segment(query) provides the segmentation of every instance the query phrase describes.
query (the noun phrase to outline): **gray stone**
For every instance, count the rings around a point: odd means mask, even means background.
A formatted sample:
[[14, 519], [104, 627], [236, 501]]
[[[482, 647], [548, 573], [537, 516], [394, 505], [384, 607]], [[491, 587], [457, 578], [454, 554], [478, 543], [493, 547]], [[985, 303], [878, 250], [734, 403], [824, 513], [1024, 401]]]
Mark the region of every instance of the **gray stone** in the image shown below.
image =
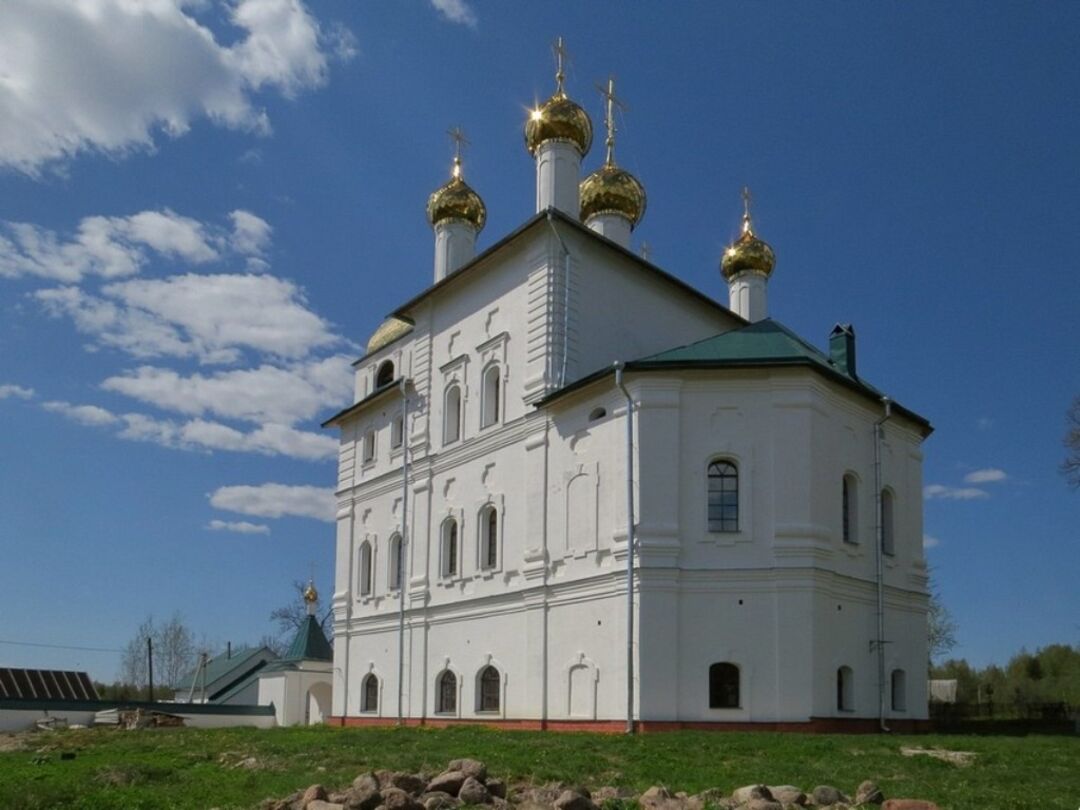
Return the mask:
[[460, 789], [466, 778], [464, 774], [460, 771], [446, 771], [434, 777], [427, 785], [427, 792], [444, 792], [456, 797]]
[[755, 799], [761, 799], [772, 800], [773, 796], [768, 787], [762, 784], [750, 785], [738, 788], [732, 793], [731, 798], [738, 804], [746, 804]]
[[399, 788], [389, 787], [382, 790], [383, 806], [388, 810], [426, 810], [423, 805], [410, 796], [407, 792]]
[[507, 787], [504, 781], [499, 779], [488, 779], [486, 782], [486, 786], [490, 794], [495, 798], [506, 799], [507, 793]]
[[372, 786], [372, 782], [358, 776], [349, 791], [349, 798], [345, 800], [345, 806], [352, 810], [373, 810], [383, 803], [382, 793]]
[[592, 802], [590, 798], [574, 790], [564, 790], [554, 802], [554, 807], [558, 810], [597, 810], [596, 805]]
[[299, 799], [301, 806], [306, 808], [309, 803], [316, 800], [326, 800], [327, 793], [324, 787], [320, 784], [313, 784], [306, 789], [301, 795]]
[[389, 778], [390, 786], [401, 789], [414, 796], [424, 792], [428, 781], [419, 775], [402, 772], [393, 772]]
[[881, 804], [885, 801], [883, 793], [875, 782], [867, 780], [860, 783], [856, 791], [855, 800], [855, 804]]
[[606, 801], [610, 801], [614, 800], [619, 801], [628, 800], [635, 797], [634, 792], [624, 787], [603, 786], [591, 792], [590, 798], [598, 805]]
[[812, 794], [813, 801], [817, 805], [832, 805], [847, 801], [847, 797], [834, 787], [825, 785], [819, 785], [813, 789]]
[[378, 791], [380, 786], [378, 779], [375, 774], [368, 772], [359, 775], [353, 780], [352, 787], [355, 790], [363, 790]]
[[478, 760], [466, 758], [451, 760], [446, 771], [460, 771], [467, 777], [471, 777], [483, 783], [486, 779], [487, 775], [487, 771], [486, 764]]
[[747, 810], [783, 810], [783, 805], [775, 800], [763, 798], [753, 798], [746, 804]]
[[803, 806], [807, 805], [807, 796], [798, 787], [790, 785], [781, 785], [777, 786], [768, 786], [773, 799], [783, 804], [789, 804]]
[[451, 810], [460, 806], [461, 801], [447, 793], [439, 791], [423, 793], [418, 800], [425, 806], [426, 810]]
[[526, 798], [515, 805], [516, 810], [554, 810], [554, 805], [552, 802], [538, 801], [530, 798]]
[[345, 806], [342, 804], [317, 799], [308, 803], [305, 810], [345, 810]]
[[472, 776], [468, 776], [461, 786], [458, 793], [458, 797], [463, 803], [471, 805], [487, 804], [491, 798], [488, 790], [482, 782]]

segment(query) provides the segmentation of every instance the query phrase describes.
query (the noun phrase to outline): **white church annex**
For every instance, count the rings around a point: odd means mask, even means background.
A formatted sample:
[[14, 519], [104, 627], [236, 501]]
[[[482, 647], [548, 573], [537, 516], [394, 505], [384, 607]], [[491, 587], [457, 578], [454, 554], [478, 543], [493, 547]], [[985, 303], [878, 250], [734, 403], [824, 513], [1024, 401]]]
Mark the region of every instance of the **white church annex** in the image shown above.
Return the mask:
[[932, 430], [925, 419], [886, 398], [857, 374], [854, 330], [839, 324], [825, 354], [767, 316], [767, 285], [776, 259], [754, 232], [747, 199], [742, 235], [720, 258], [730, 309], [629, 251], [631, 233], [645, 212], [645, 188], [614, 161], [613, 90], [609, 82], [606, 160], [583, 180], [581, 164], [593, 140], [590, 117], [564, 92], [560, 45], [556, 93], [525, 122], [525, 142], [536, 163], [536, 215], [477, 256], [473, 245], [486, 217], [484, 204], [463, 179], [459, 154], [450, 180], [431, 195], [427, 210], [435, 235], [434, 284], [391, 313], [356, 364], [355, 403], [324, 423], [340, 428], [331, 722], [344, 724], [477, 722], [526, 728], [653, 729], [688, 727], [911, 729], [927, 718], [927, 574], [922, 545], [921, 443]]

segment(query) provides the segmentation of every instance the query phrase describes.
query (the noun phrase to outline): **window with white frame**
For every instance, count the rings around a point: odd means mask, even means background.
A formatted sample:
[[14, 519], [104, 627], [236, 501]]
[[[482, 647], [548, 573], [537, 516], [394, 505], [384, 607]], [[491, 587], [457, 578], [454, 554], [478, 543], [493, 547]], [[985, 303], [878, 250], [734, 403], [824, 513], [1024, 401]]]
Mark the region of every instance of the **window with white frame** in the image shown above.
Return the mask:
[[362, 462], [367, 463], [374, 461], [376, 450], [376, 433], [374, 429], [366, 431], [363, 439]]
[[479, 516], [480, 540], [480, 566], [484, 569], [494, 569], [498, 562], [498, 554], [499, 522], [498, 511], [495, 505], [489, 504], [482, 509]]
[[884, 554], [891, 556], [895, 555], [894, 498], [892, 491], [884, 488], [881, 493], [882, 550]]
[[457, 520], [451, 517], [445, 520], [442, 525], [441, 536], [441, 576], [445, 578], [456, 577], [459, 573], [459, 533]]
[[388, 585], [391, 590], [396, 590], [401, 587], [403, 558], [402, 557], [402, 540], [401, 535], [395, 533], [391, 538], [388, 545], [388, 552], [389, 556], [388, 565]]
[[366, 596], [372, 594], [372, 548], [371, 543], [365, 540], [361, 545], [359, 549], [359, 554], [357, 580], [357, 587], [358, 591], [361, 596]]
[[500, 416], [500, 370], [498, 364], [492, 364], [485, 371], [482, 378], [481, 427], [485, 427], [498, 423]]
[[842, 538], [844, 543], [853, 544], [858, 544], [858, 514], [857, 481], [854, 475], [847, 473], [842, 480]]
[[393, 419], [391, 425], [391, 448], [395, 449], [399, 448], [403, 445], [404, 427], [404, 420], [402, 414], [398, 414]]
[[458, 441], [461, 436], [462, 404], [461, 387], [456, 383], [450, 385], [446, 390], [444, 397], [443, 422], [443, 443], [447, 444]]
[[488, 665], [480, 673], [478, 678], [477, 701], [477, 712], [496, 712], [500, 711], [501, 685], [501, 676], [499, 670], [492, 665]]
[[738, 469], [732, 461], [720, 459], [710, 463], [707, 470], [708, 528], [709, 532], [737, 532], [739, 528], [739, 476]]

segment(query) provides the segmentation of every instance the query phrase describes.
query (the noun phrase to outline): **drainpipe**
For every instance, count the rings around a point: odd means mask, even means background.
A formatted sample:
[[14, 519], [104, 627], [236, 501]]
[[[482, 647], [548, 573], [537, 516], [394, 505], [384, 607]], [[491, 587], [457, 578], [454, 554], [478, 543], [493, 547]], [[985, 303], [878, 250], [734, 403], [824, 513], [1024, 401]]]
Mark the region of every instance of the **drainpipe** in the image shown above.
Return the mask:
[[627, 644], [626, 675], [627, 684], [626, 733], [633, 734], [635, 729], [634, 722], [634, 657], [633, 653], [634, 621], [633, 599], [634, 595], [633, 575], [634, 567], [634, 526], [633, 451], [633, 399], [623, 383], [624, 362], [619, 361], [614, 364], [615, 372], [615, 384], [622, 392], [626, 399], [627, 416], [626, 421], [627, 430], [626, 439], [627, 461], [626, 493], [627, 503]]
[[397, 707], [397, 725], [404, 725], [403, 703], [404, 683], [406, 569], [408, 498], [408, 413], [407, 378], [402, 378], [400, 385], [402, 397], [402, 454], [403, 462], [401, 535], [398, 552], [399, 621], [398, 634], [398, 684]]
[[891, 399], [883, 396], [881, 401], [884, 407], [884, 415], [874, 423], [874, 469], [875, 491], [876, 582], [877, 596], [877, 655], [878, 679], [879, 726], [881, 730], [887, 732], [891, 731], [886, 722], [885, 642], [884, 566], [883, 551], [882, 470], [881, 446], [884, 434], [884, 424], [891, 416]]
[[555, 227], [552, 211], [549, 209], [547, 213], [547, 221], [562, 249], [564, 258], [564, 271], [563, 275], [564, 287], [562, 355], [558, 387], [565, 385], [568, 354], [568, 340], [570, 269], [570, 254], [568, 248]]

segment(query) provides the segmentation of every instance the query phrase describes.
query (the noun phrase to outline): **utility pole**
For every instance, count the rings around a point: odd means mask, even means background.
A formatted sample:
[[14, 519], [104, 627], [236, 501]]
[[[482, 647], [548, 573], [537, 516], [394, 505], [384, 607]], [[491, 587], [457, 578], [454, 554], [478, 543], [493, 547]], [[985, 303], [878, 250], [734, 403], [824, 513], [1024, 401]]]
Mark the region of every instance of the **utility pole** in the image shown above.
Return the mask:
[[148, 637], [147, 642], [148, 674], [148, 698], [150, 702], [154, 702], [153, 677], [153, 661], [152, 638]]

